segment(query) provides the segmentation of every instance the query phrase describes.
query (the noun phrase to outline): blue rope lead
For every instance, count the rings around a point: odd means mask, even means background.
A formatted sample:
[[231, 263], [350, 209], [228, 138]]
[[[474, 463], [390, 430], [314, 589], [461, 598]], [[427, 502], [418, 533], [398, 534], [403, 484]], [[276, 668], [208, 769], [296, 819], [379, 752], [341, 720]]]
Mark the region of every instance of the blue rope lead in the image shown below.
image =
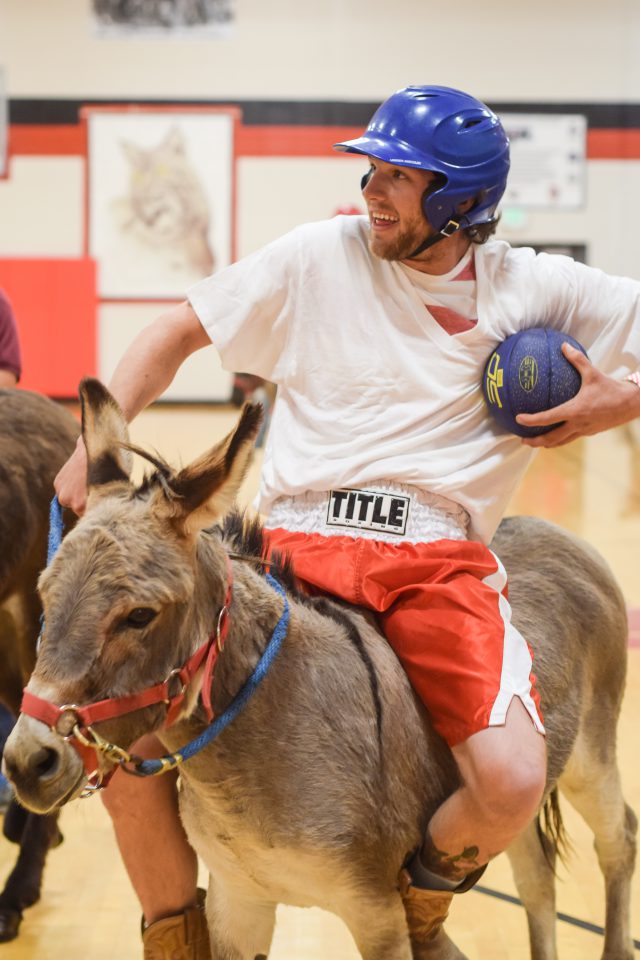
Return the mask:
[[223, 713], [218, 716], [206, 729], [202, 734], [176, 753], [156, 759], [138, 761], [133, 770], [126, 770], [138, 776], [148, 776], [161, 774], [194, 756], [215, 739], [242, 711], [273, 664], [288, 630], [289, 620], [289, 606], [285, 591], [281, 584], [268, 573], [266, 578], [271, 587], [282, 596], [284, 603], [283, 611], [266, 648], [252, 674]]
[[56, 495], [51, 500], [49, 515], [49, 525], [47, 555], [47, 565], [50, 564], [61, 543], [63, 531], [63, 518], [62, 509]]
[[[50, 564], [58, 549], [61, 543], [63, 532], [63, 518], [62, 509], [58, 500], [57, 495], [54, 495], [50, 503], [49, 516], [49, 523], [46, 566]], [[44, 626], [44, 614], [40, 613], [40, 631], [36, 643], [36, 656], [40, 648]]]

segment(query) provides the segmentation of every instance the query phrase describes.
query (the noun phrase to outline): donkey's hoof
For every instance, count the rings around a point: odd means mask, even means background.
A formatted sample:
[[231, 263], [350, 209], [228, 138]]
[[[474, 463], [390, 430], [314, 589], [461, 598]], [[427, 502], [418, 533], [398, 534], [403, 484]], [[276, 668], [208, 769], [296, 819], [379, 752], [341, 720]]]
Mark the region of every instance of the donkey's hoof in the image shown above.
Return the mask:
[[22, 912], [17, 910], [13, 910], [6, 908], [0, 908], [0, 942], [9, 942], [17, 937], [22, 919]]

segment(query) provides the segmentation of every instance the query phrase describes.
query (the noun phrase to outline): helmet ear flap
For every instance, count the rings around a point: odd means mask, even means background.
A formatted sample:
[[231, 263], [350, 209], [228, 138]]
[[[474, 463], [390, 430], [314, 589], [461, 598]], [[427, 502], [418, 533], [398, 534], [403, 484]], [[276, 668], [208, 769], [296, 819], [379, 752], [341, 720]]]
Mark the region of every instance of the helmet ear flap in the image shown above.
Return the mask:
[[364, 175], [361, 179], [360, 184], [360, 188], [363, 192], [373, 174], [373, 169], [370, 168]]
[[437, 224], [446, 222], [455, 212], [447, 209], [447, 204], [443, 202], [441, 198], [436, 198], [432, 200], [433, 195], [446, 187], [448, 181], [447, 177], [441, 174], [435, 174], [432, 181], [429, 183], [422, 196], [422, 210], [426, 220], [433, 227], [437, 229]]

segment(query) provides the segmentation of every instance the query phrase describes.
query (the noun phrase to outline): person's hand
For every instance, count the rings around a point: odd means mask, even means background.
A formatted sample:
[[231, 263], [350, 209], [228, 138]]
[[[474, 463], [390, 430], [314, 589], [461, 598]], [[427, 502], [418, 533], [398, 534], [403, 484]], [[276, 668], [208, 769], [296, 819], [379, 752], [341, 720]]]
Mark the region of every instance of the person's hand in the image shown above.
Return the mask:
[[17, 381], [17, 376], [11, 371], [0, 367], [0, 388], [7, 389], [16, 387]]
[[77, 443], [75, 451], [62, 467], [54, 481], [54, 488], [61, 506], [68, 507], [80, 517], [84, 512], [86, 507], [87, 491], [87, 456], [85, 446], [81, 436]]
[[561, 421], [561, 425], [546, 433], [535, 437], [523, 438], [522, 443], [532, 447], [557, 447], [584, 436], [589, 436], [630, 421], [640, 415], [640, 389], [631, 381], [617, 380], [600, 373], [583, 354], [568, 343], [564, 343], [562, 349], [565, 356], [580, 373], [582, 382], [579, 392], [570, 400], [549, 410], [536, 414], [521, 414], [516, 417], [517, 422], [524, 426], [545, 426]]

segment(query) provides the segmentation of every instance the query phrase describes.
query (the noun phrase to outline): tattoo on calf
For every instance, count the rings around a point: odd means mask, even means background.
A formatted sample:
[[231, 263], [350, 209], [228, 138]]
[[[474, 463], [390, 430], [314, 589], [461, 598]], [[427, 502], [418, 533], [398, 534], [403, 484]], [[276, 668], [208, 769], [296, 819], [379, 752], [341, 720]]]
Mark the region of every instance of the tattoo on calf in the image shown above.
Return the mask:
[[424, 867], [449, 880], [462, 879], [479, 866], [479, 848], [474, 845], [467, 846], [459, 854], [453, 854], [437, 849], [430, 835], [427, 833], [421, 855]]

